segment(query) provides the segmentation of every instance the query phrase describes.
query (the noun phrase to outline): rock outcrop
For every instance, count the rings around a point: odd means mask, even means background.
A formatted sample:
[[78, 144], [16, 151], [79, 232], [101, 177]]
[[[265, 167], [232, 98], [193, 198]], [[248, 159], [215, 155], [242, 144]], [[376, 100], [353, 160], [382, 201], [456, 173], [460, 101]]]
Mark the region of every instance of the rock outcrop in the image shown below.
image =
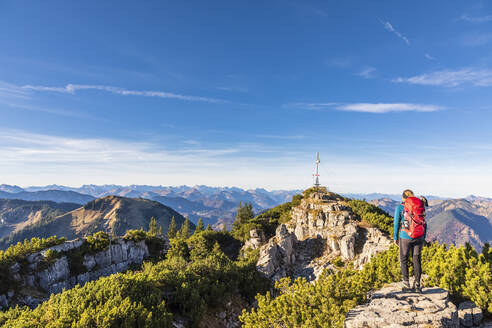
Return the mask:
[[488, 324], [482, 324], [482, 311], [471, 302], [462, 303], [458, 307], [452, 303], [449, 299], [448, 291], [440, 288], [424, 288], [422, 294], [410, 292], [401, 292], [401, 283], [392, 283], [372, 294], [368, 303], [356, 307], [347, 313], [344, 328], [361, 328], [370, 327], [374, 328], [385, 327], [411, 327], [415, 328], [424, 327], [431, 327], [454, 328], [480, 326], [481, 327], [489, 327]]
[[355, 267], [360, 268], [372, 258], [376, 253], [388, 249], [392, 241], [376, 228], [362, 226], [342, 196], [324, 191], [310, 193], [308, 198], [303, 199], [300, 205], [292, 209], [291, 214], [292, 219], [288, 222], [279, 226], [274, 237], [260, 248], [260, 257], [257, 263], [257, 269], [271, 279], [276, 280], [289, 276], [294, 278], [303, 277], [310, 281], [317, 279], [324, 269], [333, 267], [332, 262], [338, 258], [344, 261], [353, 261]]
[[[124, 271], [134, 264], [141, 264], [149, 255], [149, 250], [144, 240], [137, 242], [120, 238], [112, 239], [110, 246], [101, 251], [93, 253], [82, 253], [81, 248], [86, 240], [80, 239], [66, 242], [29, 255], [23, 263], [15, 263], [9, 268], [16, 285], [11, 287], [7, 294], [0, 295], [0, 308], [5, 308], [17, 305], [33, 307], [48, 299], [50, 294], [60, 293], [64, 289], [72, 289], [76, 284], [83, 285], [89, 281], [95, 280], [101, 277]], [[162, 252], [167, 251], [168, 243], [165, 239]], [[56, 254], [55, 259], [47, 259], [51, 254]]]

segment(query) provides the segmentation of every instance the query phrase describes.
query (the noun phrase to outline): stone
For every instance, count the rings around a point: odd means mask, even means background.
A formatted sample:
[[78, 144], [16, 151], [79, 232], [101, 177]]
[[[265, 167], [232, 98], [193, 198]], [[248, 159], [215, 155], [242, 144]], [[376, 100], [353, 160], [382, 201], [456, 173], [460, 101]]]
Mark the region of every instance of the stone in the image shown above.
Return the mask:
[[21, 265], [17, 262], [10, 267], [10, 271], [12, 274], [16, 274], [19, 273], [20, 269], [21, 269]]
[[103, 268], [111, 265], [111, 253], [109, 248], [97, 253], [94, 255], [94, 259], [98, 268]]
[[110, 248], [111, 257], [112, 263], [119, 263], [123, 261], [123, 258], [121, 245], [117, 244], [112, 244]]
[[347, 235], [349, 236], [344, 236], [340, 241], [340, 249], [341, 255], [343, 260], [352, 260], [355, 256], [355, 252], [354, 248], [355, 244], [355, 236], [353, 235]]
[[424, 288], [422, 294], [401, 291], [401, 284], [397, 283], [393, 283], [373, 293], [370, 298], [368, 303], [356, 307], [347, 313], [344, 325], [345, 328], [354, 328], [371, 327], [375, 328], [384, 327], [427, 327], [460, 328], [460, 322], [456, 306], [448, 300], [449, 295], [446, 290], [439, 288]]
[[65, 242], [65, 243], [53, 246], [46, 249], [40, 252], [43, 257], [44, 257], [47, 251], [52, 250], [50, 251], [61, 252], [66, 252], [73, 249], [78, 248], [84, 243], [84, 239], [76, 239], [74, 240]]
[[46, 291], [52, 293], [56, 293], [60, 291], [54, 287], [55, 283], [63, 280], [67, 280], [70, 276], [69, 263], [68, 265], [67, 257], [63, 256], [55, 261], [51, 266], [44, 270], [36, 273], [36, 277], [39, 281], [39, 285]]
[[96, 266], [96, 262], [94, 256], [90, 255], [84, 255], [83, 265], [85, 266], [88, 271], [90, 271]]
[[7, 308], [8, 308], [9, 303], [6, 295], [0, 295], [0, 308], [4, 309]]
[[478, 326], [482, 322], [483, 316], [482, 310], [478, 307], [472, 301], [466, 301], [459, 304], [458, 309], [458, 316], [460, 320], [461, 325], [465, 327], [471, 327], [475, 325]]

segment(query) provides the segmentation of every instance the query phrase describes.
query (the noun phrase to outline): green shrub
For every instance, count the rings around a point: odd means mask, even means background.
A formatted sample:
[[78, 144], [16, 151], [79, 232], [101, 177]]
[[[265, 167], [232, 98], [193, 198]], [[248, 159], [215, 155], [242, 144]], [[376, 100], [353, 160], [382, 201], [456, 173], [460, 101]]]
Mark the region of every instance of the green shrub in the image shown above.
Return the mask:
[[352, 210], [362, 221], [370, 224], [384, 232], [392, 236], [393, 230], [393, 218], [387, 214], [387, 213], [376, 206], [365, 201], [352, 199], [348, 203]]

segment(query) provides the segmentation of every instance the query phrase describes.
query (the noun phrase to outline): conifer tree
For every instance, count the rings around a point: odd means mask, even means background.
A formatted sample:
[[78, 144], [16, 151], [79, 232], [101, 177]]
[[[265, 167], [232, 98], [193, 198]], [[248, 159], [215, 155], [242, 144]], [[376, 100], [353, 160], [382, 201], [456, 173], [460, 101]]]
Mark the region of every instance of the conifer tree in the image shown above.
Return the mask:
[[212, 231], [211, 225], [209, 223], [206, 228], [206, 231]]
[[156, 236], [158, 232], [157, 223], [155, 218], [153, 217], [152, 217], [149, 224], [149, 229], [148, 231], [149, 235], [154, 236]]
[[171, 239], [176, 237], [177, 233], [177, 227], [174, 216], [173, 215], [168, 229], [168, 238]]
[[186, 217], [184, 222], [183, 223], [179, 232], [179, 236], [182, 238], [186, 239], [190, 236], [190, 232], [189, 219], [190, 218]]
[[194, 234], [195, 232], [195, 234], [204, 230], [204, 226], [203, 219], [200, 217], [197, 223], [197, 224]]

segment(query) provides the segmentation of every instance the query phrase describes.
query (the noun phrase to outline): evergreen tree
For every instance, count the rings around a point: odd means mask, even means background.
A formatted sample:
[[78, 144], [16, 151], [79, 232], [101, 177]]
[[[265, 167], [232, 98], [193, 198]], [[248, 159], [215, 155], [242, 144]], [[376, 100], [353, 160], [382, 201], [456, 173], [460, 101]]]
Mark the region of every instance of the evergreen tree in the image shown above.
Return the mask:
[[174, 216], [173, 215], [168, 229], [168, 238], [171, 239], [176, 237], [177, 233], [177, 224], [176, 224]]
[[186, 217], [184, 222], [183, 223], [179, 232], [179, 237], [186, 239], [190, 236], [190, 232], [189, 219], [190, 218]]
[[161, 237], [163, 234], [163, 229], [161, 224], [159, 227], [158, 235], [159, 234]]
[[149, 235], [154, 236], [156, 236], [158, 232], [157, 223], [155, 218], [153, 217], [152, 217], [149, 224], [149, 229], [148, 231]]
[[195, 232], [195, 234], [204, 230], [204, 226], [203, 219], [201, 217], [199, 218], [194, 234]]
[[211, 225], [209, 223], [206, 228], [206, 231], [212, 231]]

